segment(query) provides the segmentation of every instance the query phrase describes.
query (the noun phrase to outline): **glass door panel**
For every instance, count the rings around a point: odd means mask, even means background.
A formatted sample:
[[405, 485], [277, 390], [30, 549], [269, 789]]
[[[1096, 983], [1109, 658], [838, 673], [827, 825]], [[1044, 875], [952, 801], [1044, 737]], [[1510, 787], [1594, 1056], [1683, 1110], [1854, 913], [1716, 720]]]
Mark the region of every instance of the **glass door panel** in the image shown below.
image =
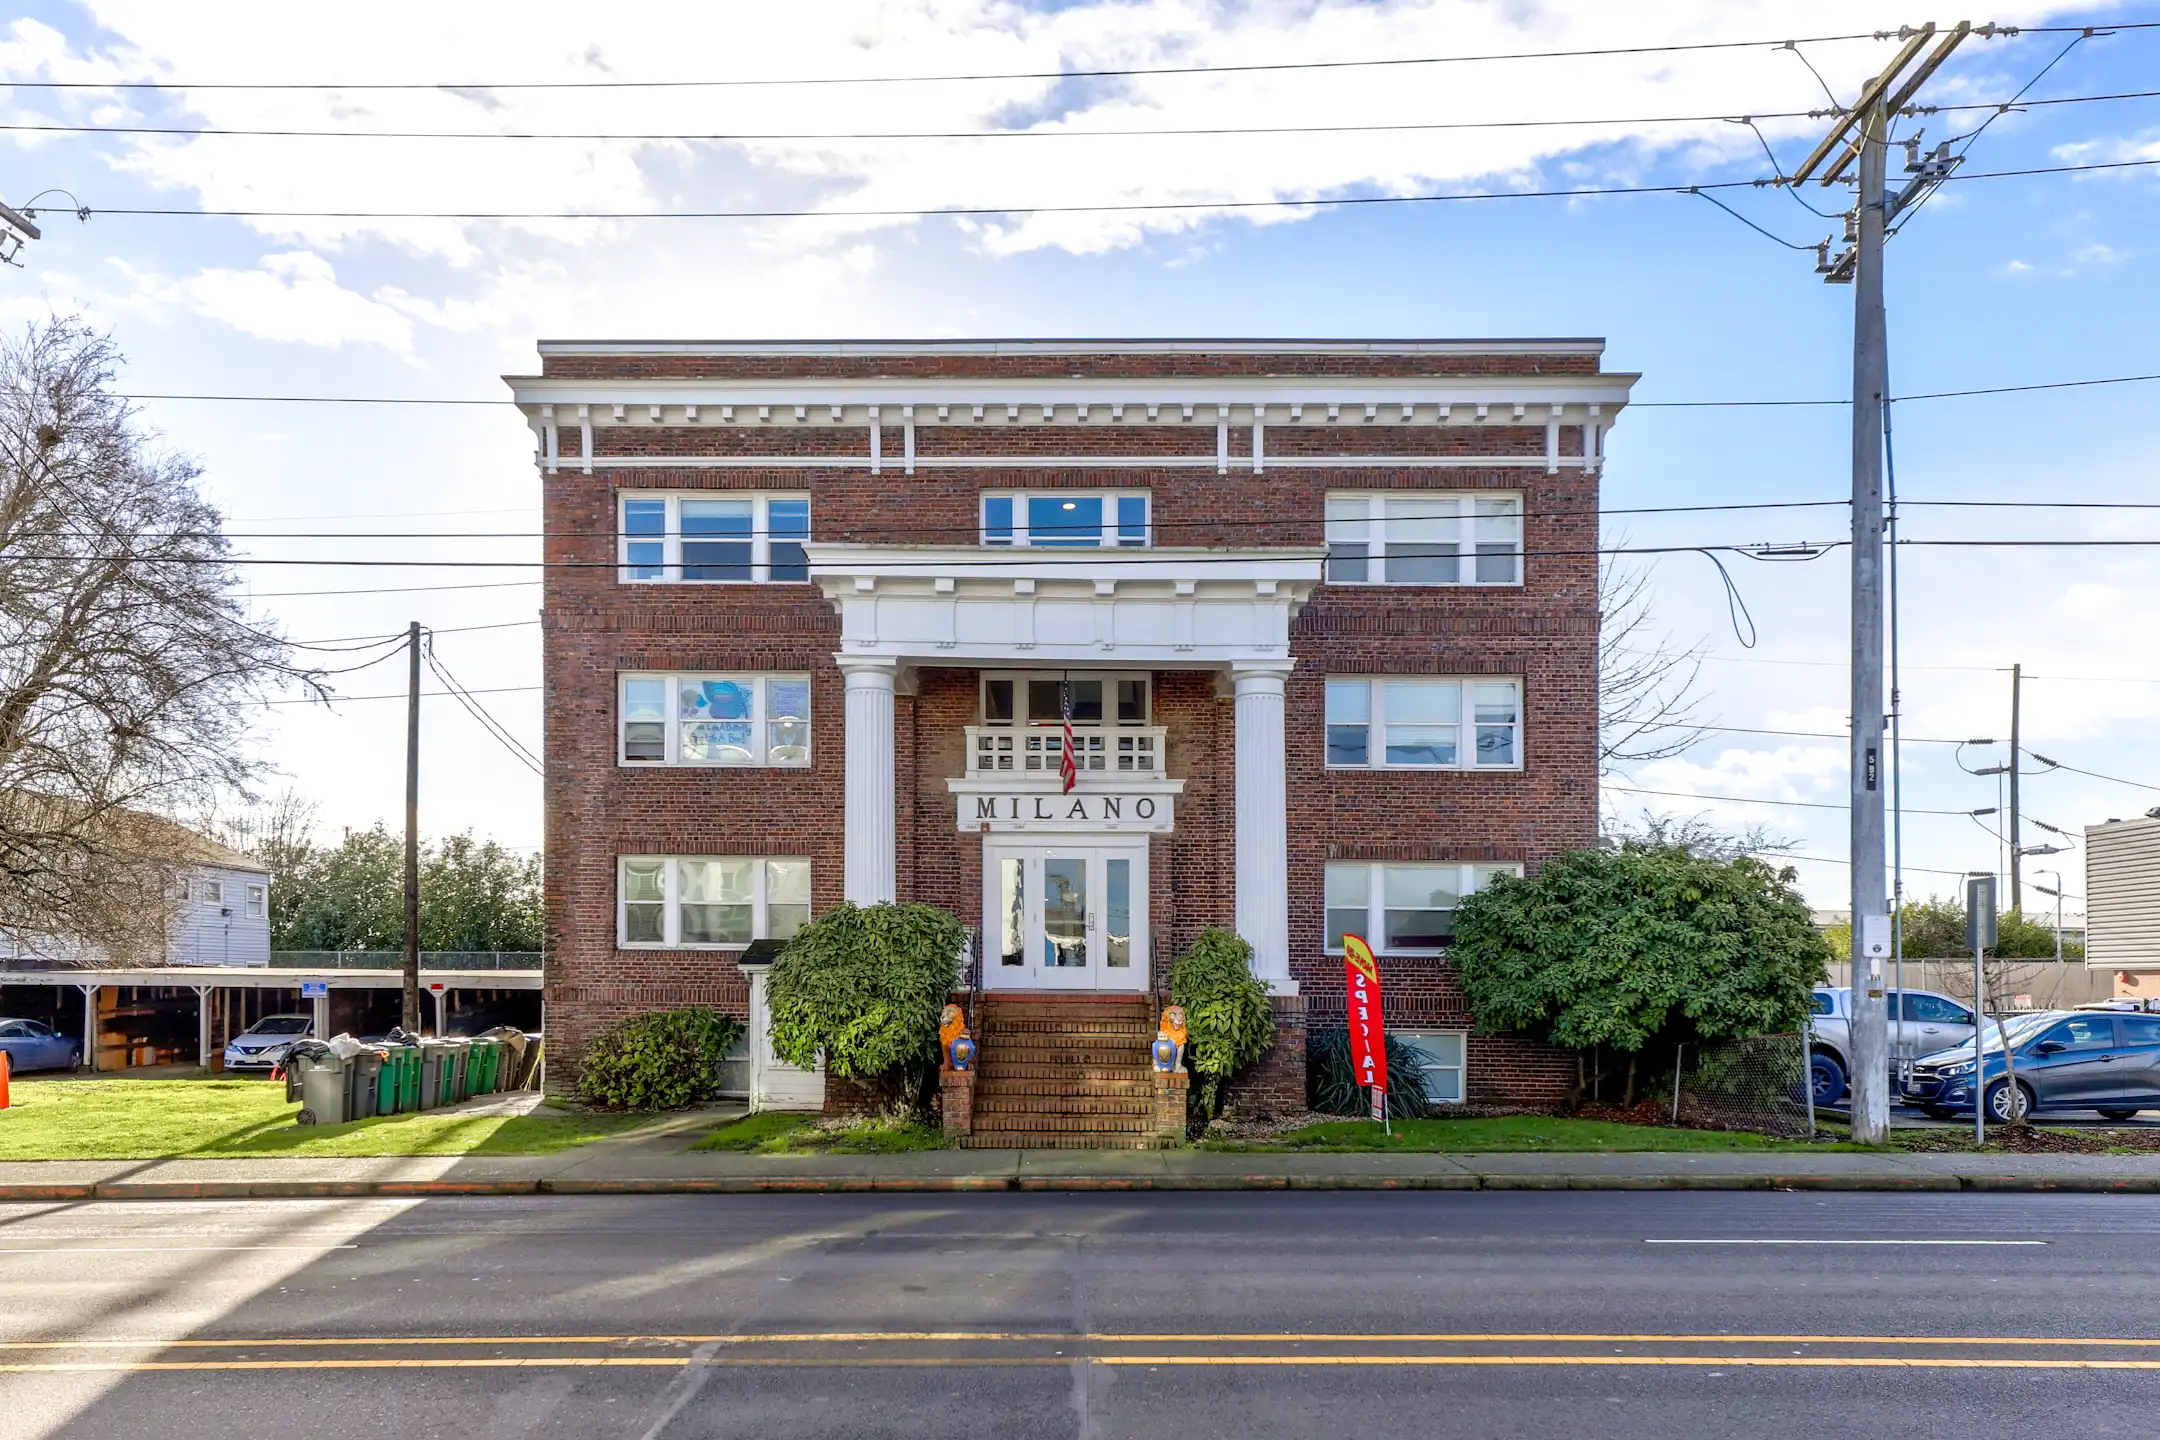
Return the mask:
[[1043, 859], [1042, 930], [1043, 934], [1042, 961], [1044, 968], [1058, 970], [1085, 970], [1090, 962], [1092, 918], [1089, 896], [1089, 856], [1083, 855], [1047, 856]]
[[1129, 970], [1132, 963], [1131, 859], [1121, 856], [1104, 858], [1105, 881], [1104, 966], [1109, 969]]
[[1029, 921], [1026, 909], [1026, 859], [1008, 854], [996, 861], [995, 924], [989, 928], [998, 938], [996, 951], [998, 968], [1011, 970], [1024, 969]]

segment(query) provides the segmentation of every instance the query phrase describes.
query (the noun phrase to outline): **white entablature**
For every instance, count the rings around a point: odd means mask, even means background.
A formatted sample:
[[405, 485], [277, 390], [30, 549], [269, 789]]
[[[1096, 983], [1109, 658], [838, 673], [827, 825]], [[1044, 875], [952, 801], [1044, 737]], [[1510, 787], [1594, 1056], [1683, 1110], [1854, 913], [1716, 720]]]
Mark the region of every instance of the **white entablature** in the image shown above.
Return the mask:
[[840, 661], [848, 662], [1105, 663], [1173, 667], [1244, 667], [1289, 664], [1289, 623], [1320, 581], [1325, 550], [1315, 548], [984, 551], [980, 548], [811, 543], [808, 552], [811, 578], [841, 615]]

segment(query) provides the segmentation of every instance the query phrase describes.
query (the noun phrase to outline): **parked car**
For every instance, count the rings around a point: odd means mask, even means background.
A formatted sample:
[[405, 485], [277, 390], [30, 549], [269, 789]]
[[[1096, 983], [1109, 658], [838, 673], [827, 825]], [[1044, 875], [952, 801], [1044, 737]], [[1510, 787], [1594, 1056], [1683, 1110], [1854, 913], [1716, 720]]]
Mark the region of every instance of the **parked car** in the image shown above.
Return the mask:
[[81, 1064], [82, 1048], [79, 1042], [58, 1033], [42, 1022], [28, 1019], [0, 1019], [0, 1052], [6, 1053], [12, 1074], [41, 1069], [73, 1069]]
[[224, 1052], [224, 1066], [227, 1071], [268, 1071], [276, 1067], [292, 1044], [311, 1035], [313, 1022], [312, 1017], [304, 1014], [281, 1014], [264, 1017], [228, 1043]]
[[[1890, 1007], [1889, 1038], [1893, 1090], [1895, 1094], [1897, 1062], [1964, 1044], [1969, 1046], [1975, 1026], [1973, 1010], [1950, 997], [1930, 991], [1888, 992]], [[1834, 1106], [1847, 1094], [1851, 1070], [1850, 987], [1818, 987], [1813, 993], [1810, 1052], [1810, 1078], [1817, 1106]]]
[[[2042, 1012], [2009, 1020], [1984, 1043], [1977, 1065], [1971, 1045], [1924, 1057], [1914, 1068], [1905, 1089], [1906, 1099], [1940, 1118], [1972, 1110], [1976, 1096], [1983, 1097], [1989, 1118], [2003, 1124], [2033, 1113], [2091, 1110], [2110, 1120], [2126, 1120], [2147, 1108], [2160, 1108], [2160, 1015], [2081, 1010]], [[2005, 1058], [2004, 1036], [2015, 1064], [2014, 1085]]]

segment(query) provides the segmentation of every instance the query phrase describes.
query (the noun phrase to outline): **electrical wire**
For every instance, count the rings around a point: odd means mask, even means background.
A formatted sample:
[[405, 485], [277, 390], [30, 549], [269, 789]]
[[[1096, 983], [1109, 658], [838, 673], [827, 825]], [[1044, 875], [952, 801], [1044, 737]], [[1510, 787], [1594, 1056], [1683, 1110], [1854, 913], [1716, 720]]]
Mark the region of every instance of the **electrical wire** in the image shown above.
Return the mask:
[[[1980, 136], [2003, 114], [2008, 113], [2011, 108], [2074, 49], [2097, 32], [2091, 28], [2084, 28], [2075, 36], [2013, 96], [2011, 101], [1987, 116], [1979, 126], [1962, 138], [1964, 143], [1954, 159], [1960, 163], [1970, 152]], [[1939, 183], [1921, 195], [1909, 211], [1896, 217], [1893, 233], [1902, 231], [1915, 214], [1922, 210], [1940, 188]]]
[[[408, 396], [360, 396], [133, 392], [116, 396], [130, 401], [454, 406], [486, 407], [506, 414], [510, 403], [504, 399]], [[2160, 381], [2160, 372], [2118, 376], [1927, 392], [1891, 397], [1895, 403], [2129, 384]], [[1845, 407], [1851, 403], [1849, 398], [1815, 399], [1659, 400], [1628, 400], [1628, 409], [1804, 408]], [[512, 513], [508, 509], [414, 512], [444, 515], [463, 514]], [[302, 518], [379, 518], [371, 515]]]
[[435, 655], [431, 644], [424, 653], [430, 671], [445, 685], [460, 704], [484, 729], [516, 759], [537, 775], [544, 777], [546, 768], [475, 699], [451, 677]]
[[[1849, 803], [1813, 802], [1679, 792], [1608, 783], [1601, 788], [1628, 793], [1688, 799], [1706, 802], [1759, 805], [1844, 811], [1850, 808]], [[1906, 813], [1948, 816], [1966, 815], [1970, 812], [1954, 810], [1910, 809]]]
[[2066, 771], [2134, 788], [2160, 792], [2160, 785], [2137, 781], [2092, 771], [2060, 762], [2021, 747], [2028, 757], [2055, 770]]
[[[1824, 110], [1705, 114], [1244, 126], [1174, 126], [1077, 129], [936, 130], [857, 132], [827, 131], [727, 131], [691, 132], [411, 130], [374, 130], [17, 122], [0, 124], [0, 133], [80, 135], [142, 135], [178, 138], [368, 139], [439, 141], [463, 140], [738, 144], [796, 142], [835, 142], [1033, 140], [1216, 137], [1299, 134], [1403, 133], [1724, 123], [1745, 124], [1754, 130], [1777, 174], [1785, 173], [1754, 122], [1821, 118]], [[2022, 101], [2022, 93], [2008, 102], [1971, 102], [1953, 105], [1910, 107], [1903, 113], [1919, 115], [1990, 111], [1998, 115], [2010, 109], [2160, 98], [2160, 90]]]
[[1692, 190], [1684, 193], [1692, 193], [1712, 204], [1731, 217], [1760, 235], [1788, 249], [1799, 251], [1810, 251], [1815, 248], [1812, 244], [1789, 241], [1751, 220], [1715, 197], [1698, 190]]
[[[532, 91], [710, 89], [1026, 81], [1054, 81], [1165, 76], [1301, 72], [1722, 51], [1898, 38], [1895, 32], [1876, 31], [1809, 37], [1799, 40], [1757, 40], [1345, 60], [1001, 72], [968, 72], [880, 76], [750, 77], [684, 80], [595, 79], [507, 82], [233, 82], [9, 80], [10, 87], [22, 89], [171, 92], [184, 91]], [[2017, 28], [1998, 27], [1994, 33], [2008, 37], [2021, 33]], [[2149, 27], [2128, 24], [2114, 28], [2127, 30]]]
[[[311, 698], [284, 698], [245, 702], [256, 705], [271, 706], [294, 704], [317, 704], [332, 706], [350, 701], [406, 700], [410, 698], [406, 690], [353, 695], [332, 694], [322, 701]], [[465, 691], [467, 695], [538, 692], [544, 687], [532, 685], [479, 688]], [[442, 698], [452, 695], [452, 691], [446, 689], [435, 691], [421, 691], [421, 699]]]

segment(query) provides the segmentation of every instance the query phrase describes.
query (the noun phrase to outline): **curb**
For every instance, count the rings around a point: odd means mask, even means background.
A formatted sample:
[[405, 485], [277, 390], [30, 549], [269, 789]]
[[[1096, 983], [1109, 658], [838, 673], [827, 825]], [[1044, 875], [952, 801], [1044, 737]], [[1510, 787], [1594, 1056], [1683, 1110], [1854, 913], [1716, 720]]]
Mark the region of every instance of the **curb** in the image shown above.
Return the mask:
[[651, 1195], [877, 1193], [1073, 1193], [1321, 1191], [1735, 1191], [2160, 1194], [2160, 1176], [1884, 1175], [1817, 1174], [1655, 1175], [1439, 1173], [1415, 1176], [1334, 1175], [817, 1177], [775, 1176], [603, 1180], [549, 1179], [478, 1181], [327, 1181], [271, 1180], [179, 1182], [122, 1181], [72, 1184], [0, 1183], [0, 1203], [72, 1203], [102, 1201], [523, 1197], [542, 1195]]

